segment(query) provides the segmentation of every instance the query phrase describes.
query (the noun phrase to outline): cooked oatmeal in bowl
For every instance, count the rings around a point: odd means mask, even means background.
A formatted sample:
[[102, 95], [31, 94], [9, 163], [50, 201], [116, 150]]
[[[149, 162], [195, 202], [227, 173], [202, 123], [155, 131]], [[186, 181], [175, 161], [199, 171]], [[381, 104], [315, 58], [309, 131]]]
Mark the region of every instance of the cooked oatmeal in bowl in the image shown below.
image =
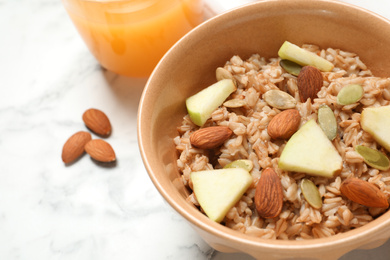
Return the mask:
[[[141, 156], [150, 179], [163, 198], [203, 240], [215, 250], [227, 253], [242, 252], [261, 259], [337, 259], [354, 249], [370, 249], [384, 244], [390, 238], [390, 213], [388, 209], [389, 161], [387, 131], [377, 123], [390, 125], [385, 115], [389, 114], [390, 36], [390, 21], [361, 8], [333, 0], [298, 0], [290, 1], [266, 0], [255, 2], [227, 12], [208, 20], [184, 37], [165, 55], [148, 80], [139, 103], [137, 132]], [[303, 63], [300, 55], [282, 56], [279, 52], [285, 40], [310, 53], [314, 61]]]
[[[239, 232], [256, 237], [283, 240], [301, 240], [327, 237], [363, 226], [387, 211], [390, 194], [390, 174], [388, 157], [390, 149], [390, 130], [385, 128], [390, 121], [390, 77], [375, 77], [357, 54], [344, 50], [330, 48], [322, 49], [314, 45], [306, 44], [297, 48], [327, 61], [325, 69], [316, 63], [284, 58], [278, 57], [267, 59], [256, 53], [244, 60], [236, 54], [222, 67], [216, 68], [216, 83], [208, 88], [210, 92], [199, 99], [192, 97], [186, 100], [188, 114], [184, 117], [174, 141], [178, 156], [177, 165], [181, 174], [181, 180], [190, 191], [187, 201], [207, 215], [211, 219]], [[227, 89], [223, 97], [214, 104], [215, 109], [196, 113], [208, 104], [197, 105], [197, 102], [212, 102], [221, 95], [209, 88]]]

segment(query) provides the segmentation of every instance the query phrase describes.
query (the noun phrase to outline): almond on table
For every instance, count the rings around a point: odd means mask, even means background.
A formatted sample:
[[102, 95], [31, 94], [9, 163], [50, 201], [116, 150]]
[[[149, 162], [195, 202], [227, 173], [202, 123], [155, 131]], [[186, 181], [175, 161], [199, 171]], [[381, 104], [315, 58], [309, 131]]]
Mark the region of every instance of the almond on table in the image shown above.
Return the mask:
[[82, 118], [85, 124], [92, 132], [103, 137], [106, 137], [110, 135], [112, 129], [110, 121], [106, 114], [100, 110], [92, 108], [87, 110], [86, 110], [82, 116]]
[[116, 160], [116, 156], [114, 151], [110, 144], [105, 141], [101, 139], [93, 139], [88, 142], [85, 146], [85, 151], [94, 159], [101, 162], [112, 162]]
[[[100, 139], [92, 139], [92, 135], [88, 132], [84, 131], [79, 131], [70, 137], [64, 145], [62, 152], [62, 159], [65, 163], [69, 163], [80, 157], [85, 151], [94, 159], [101, 162], [111, 162], [116, 160], [116, 155], [110, 144]], [[90, 130], [94, 133], [103, 137], [108, 137], [111, 132], [111, 124], [107, 116], [101, 111], [97, 109], [88, 109], [83, 113], [82, 118], [86, 126]]]
[[67, 164], [72, 162], [78, 158], [83, 154], [85, 150], [85, 146], [92, 138], [91, 134], [87, 132], [83, 131], [79, 131], [71, 136], [66, 142], [63, 147], [62, 152], [62, 158], [63, 162]]

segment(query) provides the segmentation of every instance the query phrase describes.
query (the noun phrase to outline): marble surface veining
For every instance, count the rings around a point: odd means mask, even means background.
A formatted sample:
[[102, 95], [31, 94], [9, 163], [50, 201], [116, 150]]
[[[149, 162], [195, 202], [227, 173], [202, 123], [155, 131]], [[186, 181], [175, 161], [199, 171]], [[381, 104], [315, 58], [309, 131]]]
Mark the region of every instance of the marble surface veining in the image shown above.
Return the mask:
[[[215, 251], [209, 247], [175, 211], [164, 201], [151, 182], [145, 170], [139, 153], [136, 132], [136, 118], [138, 104], [146, 79], [135, 79], [119, 76], [101, 69], [78, 35], [59, 0], [0, 0], [0, 73], [1, 77], [0, 118], [0, 259], [50, 259], [60, 260], [81, 259], [86, 260], [115, 259], [253, 259], [245, 254], [228, 254]], [[87, 156], [83, 156], [74, 164], [66, 167], [61, 160], [61, 149], [67, 138], [76, 131], [86, 130], [81, 118], [82, 113], [91, 106], [105, 111], [113, 126], [113, 132], [107, 140], [117, 152], [117, 163], [110, 168], [96, 163]], [[341, 260], [358, 259], [389, 260], [390, 242], [376, 249], [354, 251], [342, 257]], [[349, 1], [390, 18], [390, 6], [388, 1]], [[232, 8], [240, 2], [219, 0], [212, 3], [222, 11]]]

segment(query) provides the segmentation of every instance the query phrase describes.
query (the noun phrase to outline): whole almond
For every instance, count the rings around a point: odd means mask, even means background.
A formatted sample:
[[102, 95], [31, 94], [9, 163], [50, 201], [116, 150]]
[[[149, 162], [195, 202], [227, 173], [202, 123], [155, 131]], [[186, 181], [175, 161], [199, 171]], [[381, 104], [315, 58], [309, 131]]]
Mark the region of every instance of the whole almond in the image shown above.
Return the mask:
[[105, 113], [97, 109], [92, 108], [87, 110], [83, 113], [82, 118], [85, 124], [91, 131], [100, 136], [105, 137], [109, 136], [111, 132], [111, 124], [108, 118]]
[[349, 199], [355, 202], [368, 207], [384, 208], [388, 208], [389, 204], [386, 195], [375, 185], [366, 181], [360, 179], [354, 178], [350, 178], [343, 181], [340, 188], [341, 193]]
[[85, 151], [94, 159], [101, 162], [112, 162], [116, 160], [116, 156], [114, 151], [110, 144], [105, 141], [101, 139], [93, 139], [88, 142], [85, 146]]
[[312, 102], [317, 96], [318, 91], [319, 92], [323, 85], [323, 79], [322, 74], [320, 70], [312, 66], [304, 66], [301, 70], [297, 78], [297, 84], [301, 102], [305, 102], [309, 98], [310, 98]]
[[190, 141], [191, 145], [197, 148], [204, 149], [213, 149], [218, 147], [221, 145], [232, 136], [233, 132], [229, 127], [225, 126], [212, 126], [210, 127], [202, 128], [198, 130], [191, 134], [190, 139]]
[[281, 212], [283, 205], [283, 190], [280, 179], [276, 172], [272, 168], [268, 168], [262, 171], [260, 179], [256, 187], [255, 196], [254, 198], [256, 209], [259, 215], [264, 218], [274, 218], [278, 216]]
[[83, 131], [79, 131], [71, 136], [65, 143], [62, 150], [62, 159], [64, 163], [71, 163], [83, 154], [85, 150], [84, 148], [85, 146], [91, 139], [92, 138], [90, 133]]
[[268, 134], [271, 138], [276, 139], [287, 139], [291, 137], [298, 129], [300, 124], [301, 117], [299, 111], [295, 109], [288, 109], [278, 114], [274, 117], [273, 117], [269, 123], [267, 128]]

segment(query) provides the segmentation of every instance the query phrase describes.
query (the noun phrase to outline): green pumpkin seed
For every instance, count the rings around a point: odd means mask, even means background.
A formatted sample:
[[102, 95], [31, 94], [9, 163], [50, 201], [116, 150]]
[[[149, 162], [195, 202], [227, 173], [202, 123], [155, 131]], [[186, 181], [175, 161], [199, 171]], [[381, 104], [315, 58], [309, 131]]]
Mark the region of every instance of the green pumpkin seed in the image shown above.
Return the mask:
[[249, 173], [253, 168], [253, 162], [250, 160], [242, 159], [238, 159], [240, 160], [236, 160], [224, 166], [223, 168], [242, 168], [248, 171]]
[[285, 110], [283, 109], [288, 109], [295, 108], [297, 103], [295, 99], [290, 95], [286, 92], [279, 90], [274, 89], [266, 92], [263, 96], [264, 101], [269, 105], [275, 108]]
[[302, 66], [292, 61], [288, 60], [281, 60], [280, 62], [280, 66], [289, 73], [295, 76], [298, 76], [302, 68]]
[[387, 156], [383, 153], [375, 149], [370, 148], [366, 146], [360, 145], [359, 145], [355, 147], [356, 152], [358, 152], [363, 158], [365, 163], [374, 168], [381, 170], [388, 170], [390, 167], [390, 162]]
[[219, 81], [225, 79], [234, 79], [232, 73], [227, 70], [227, 69], [220, 67], [219, 66], [216, 70], [216, 79]]
[[359, 101], [362, 97], [364, 93], [364, 90], [362, 86], [358, 84], [351, 84], [346, 86], [341, 89], [337, 96], [337, 103], [341, 105], [347, 105], [355, 103]]
[[246, 101], [241, 99], [233, 99], [229, 100], [223, 103], [224, 106], [230, 108], [235, 108], [242, 107], [246, 105]]
[[326, 105], [321, 105], [318, 110], [318, 122], [321, 128], [324, 132], [328, 138], [328, 139], [332, 141], [336, 136], [337, 134], [337, 122], [334, 114], [331, 108], [330, 108]]
[[322, 206], [322, 201], [321, 196], [318, 189], [314, 183], [308, 179], [303, 179], [301, 182], [301, 190], [303, 195], [305, 199], [313, 208], [320, 209]]

